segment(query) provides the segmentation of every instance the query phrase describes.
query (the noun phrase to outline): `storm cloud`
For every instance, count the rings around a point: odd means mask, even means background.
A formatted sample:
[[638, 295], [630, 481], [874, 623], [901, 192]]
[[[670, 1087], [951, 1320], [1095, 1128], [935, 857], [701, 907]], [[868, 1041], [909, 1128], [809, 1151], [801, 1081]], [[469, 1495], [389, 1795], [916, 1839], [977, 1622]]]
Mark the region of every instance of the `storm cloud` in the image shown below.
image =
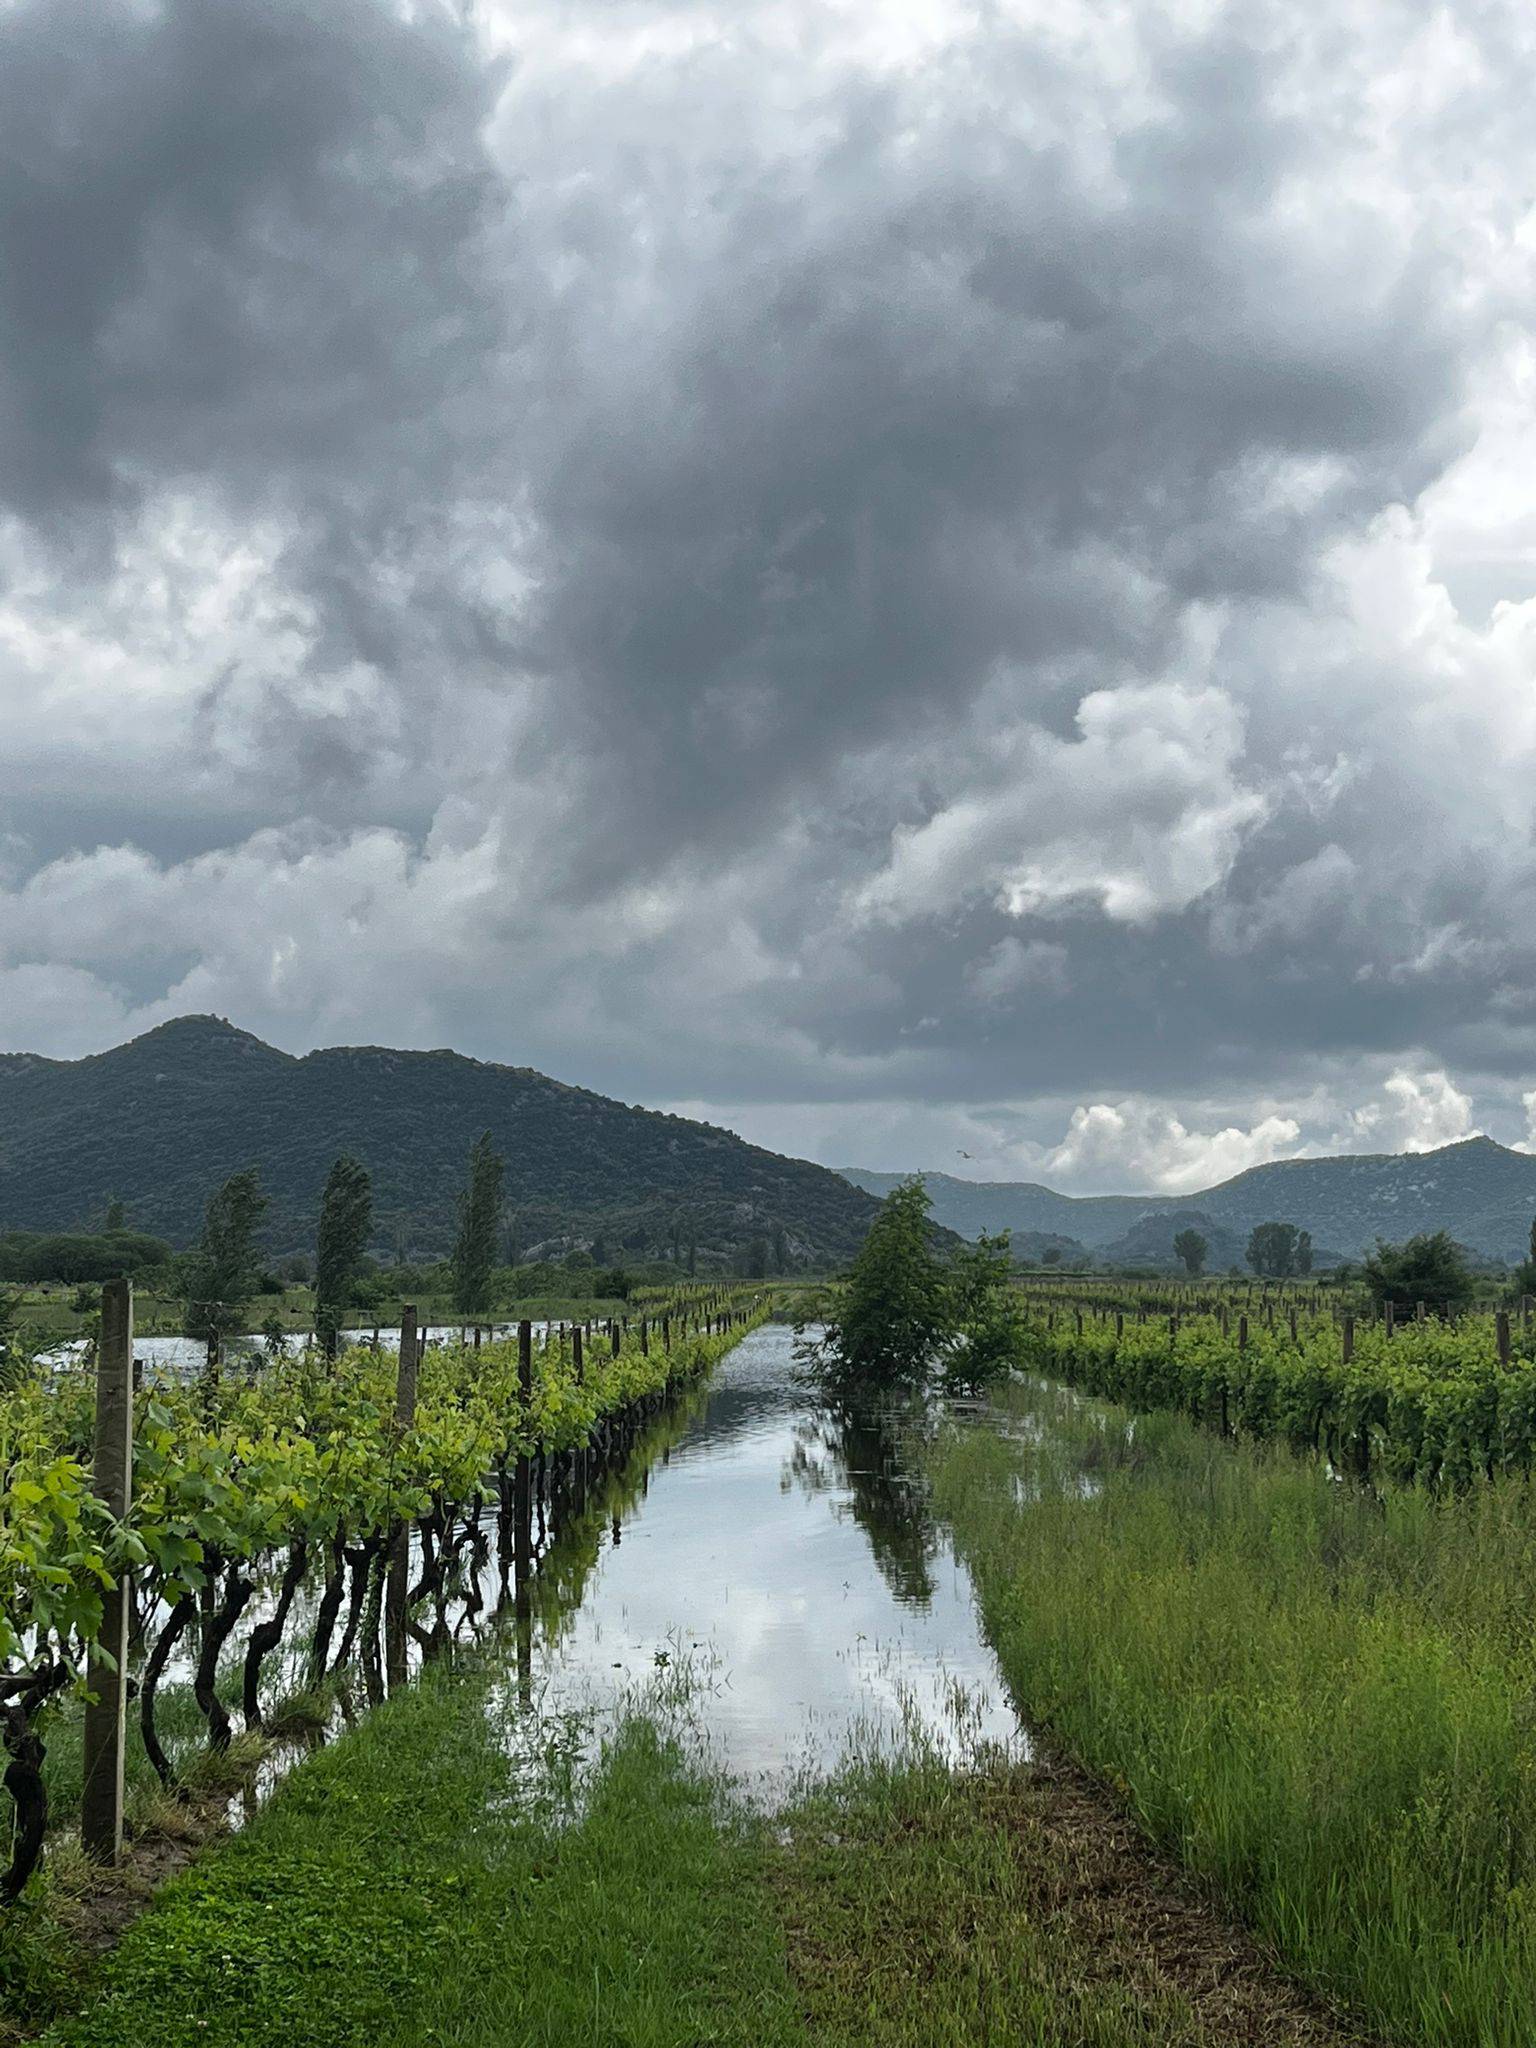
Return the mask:
[[1479, 1126], [1522, 1139], [1536, 1063], [1532, 832], [1536, 539], [1529, 11], [1481, 0], [1438, 11], [1366, 0], [1315, 19], [1281, 4], [932, 6], [887, 21], [853, 5], [518, 6], [20, 0], [0, 21], [0, 1046], [77, 1054], [189, 1009], [219, 1011], [291, 1048], [345, 1039], [456, 1046], [716, 1119], [826, 1159], [1177, 1188], [1298, 1148], [1430, 1145]]

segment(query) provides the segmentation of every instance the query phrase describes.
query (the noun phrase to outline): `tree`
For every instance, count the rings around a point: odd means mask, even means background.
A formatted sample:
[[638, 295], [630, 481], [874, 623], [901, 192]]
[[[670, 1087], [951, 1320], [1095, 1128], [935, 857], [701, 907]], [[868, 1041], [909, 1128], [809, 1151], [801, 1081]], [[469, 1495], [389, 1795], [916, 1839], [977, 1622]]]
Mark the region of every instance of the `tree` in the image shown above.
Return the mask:
[[769, 1263], [769, 1246], [767, 1240], [759, 1235], [748, 1242], [741, 1255], [741, 1270], [744, 1278], [760, 1280], [767, 1278]]
[[772, 1246], [774, 1270], [781, 1277], [789, 1274], [791, 1263], [791, 1257], [788, 1233], [781, 1223], [774, 1227], [772, 1238]]
[[20, 1291], [9, 1292], [0, 1290], [0, 1393], [17, 1386], [29, 1370], [30, 1360], [23, 1346], [21, 1319], [24, 1297]]
[[839, 1396], [921, 1387], [944, 1340], [952, 1333], [954, 1296], [948, 1276], [931, 1250], [928, 1217], [930, 1200], [921, 1177], [901, 1184], [882, 1203], [852, 1264], [819, 1340], [801, 1345], [801, 1355], [813, 1365], [831, 1392]]
[[1062, 1259], [1062, 1250], [1060, 1246], [1054, 1245], [1047, 1245], [1042, 1254], [1042, 1263], [1047, 1266], [1054, 1266], [1060, 1264]]
[[[1248, 1264], [1257, 1275], [1276, 1278], [1292, 1277], [1303, 1269], [1297, 1262], [1300, 1255], [1300, 1242], [1304, 1235], [1294, 1223], [1268, 1222], [1255, 1227], [1250, 1236], [1247, 1248]], [[1306, 1238], [1307, 1271], [1310, 1269], [1310, 1237]]]
[[1532, 1220], [1530, 1232], [1528, 1256], [1515, 1270], [1512, 1276], [1512, 1285], [1516, 1293], [1522, 1296], [1536, 1294], [1536, 1219]]
[[1362, 1263], [1362, 1276], [1378, 1306], [1390, 1301], [1395, 1308], [1411, 1308], [1421, 1301], [1438, 1309], [1464, 1306], [1475, 1294], [1475, 1283], [1460, 1246], [1444, 1231], [1421, 1233], [1396, 1246], [1380, 1240]]
[[1178, 1232], [1173, 1241], [1173, 1250], [1183, 1264], [1188, 1275], [1192, 1277], [1202, 1273], [1209, 1248], [1207, 1239], [1191, 1226]]
[[125, 1203], [119, 1198], [113, 1195], [107, 1202], [103, 1227], [104, 1234], [114, 1234], [123, 1232], [127, 1228]]
[[1313, 1262], [1311, 1233], [1302, 1229], [1297, 1236], [1294, 1270], [1297, 1276], [1305, 1276], [1311, 1274]]
[[366, 1168], [354, 1158], [343, 1154], [333, 1163], [323, 1191], [318, 1227], [315, 1272], [315, 1315], [317, 1335], [326, 1358], [334, 1358], [339, 1346], [341, 1328], [371, 1232], [372, 1212], [371, 1178]]
[[459, 1227], [451, 1262], [454, 1311], [463, 1317], [488, 1313], [492, 1305], [496, 1252], [499, 1229], [504, 1161], [495, 1150], [488, 1130], [477, 1139], [470, 1153], [468, 1184], [461, 1199]]
[[1022, 1305], [1010, 1282], [1012, 1264], [1009, 1233], [990, 1236], [984, 1233], [973, 1243], [964, 1244], [952, 1257], [948, 1274], [950, 1330], [943, 1346], [942, 1383], [950, 1394], [976, 1394], [1003, 1378], [1022, 1361], [1024, 1333]]
[[0, 1281], [35, 1281], [95, 1282], [118, 1277], [134, 1277], [170, 1266], [173, 1256], [171, 1245], [162, 1240], [126, 1230], [115, 1233], [10, 1234], [0, 1237]]
[[186, 1270], [185, 1334], [205, 1342], [219, 1341], [244, 1331], [250, 1301], [260, 1285], [255, 1232], [268, 1205], [254, 1168], [232, 1175], [209, 1201], [200, 1240]]

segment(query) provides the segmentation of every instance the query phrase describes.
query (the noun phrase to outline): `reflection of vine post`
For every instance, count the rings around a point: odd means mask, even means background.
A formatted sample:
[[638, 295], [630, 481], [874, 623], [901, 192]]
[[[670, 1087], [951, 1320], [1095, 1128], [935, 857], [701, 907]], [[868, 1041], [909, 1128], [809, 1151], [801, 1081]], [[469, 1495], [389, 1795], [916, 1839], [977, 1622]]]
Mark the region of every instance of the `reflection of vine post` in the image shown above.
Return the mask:
[[[514, 1479], [514, 1606], [518, 1675], [519, 1699], [524, 1710], [531, 1708], [531, 1458], [526, 1452], [517, 1458]], [[522, 1429], [526, 1433], [532, 1401], [532, 1325], [526, 1320], [518, 1325], [518, 1389]]]
[[[133, 1605], [131, 1572], [125, 1564], [113, 1588], [104, 1592], [101, 1631], [90, 1653], [88, 1672], [89, 1700], [85, 1713], [82, 1839], [86, 1853], [100, 1863], [117, 1864], [122, 1852], [129, 1623]], [[118, 1522], [126, 1521], [131, 1499], [133, 1424], [133, 1315], [131, 1282], [125, 1279], [108, 1282], [103, 1289], [98, 1353], [92, 1487]]]
[[[397, 1515], [391, 1530], [386, 1605], [386, 1662], [389, 1687], [404, 1683], [407, 1675], [406, 1622], [409, 1587], [410, 1544], [408, 1519]], [[415, 1306], [402, 1305], [395, 1415], [396, 1437], [401, 1439], [414, 1421], [420, 1357]]]

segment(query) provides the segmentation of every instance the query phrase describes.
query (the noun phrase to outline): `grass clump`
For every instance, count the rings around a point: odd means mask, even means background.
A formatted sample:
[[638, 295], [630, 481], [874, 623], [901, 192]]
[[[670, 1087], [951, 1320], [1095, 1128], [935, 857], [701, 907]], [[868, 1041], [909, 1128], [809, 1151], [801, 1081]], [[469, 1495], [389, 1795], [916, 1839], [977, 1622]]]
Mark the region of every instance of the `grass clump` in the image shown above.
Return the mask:
[[1401, 1488], [1380, 1499], [1311, 1463], [1222, 1441], [1169, 1415], [1137, 1416], [1029, 1386], [1012, 1394], [1016, 1427], [948, 1433], [931, 1452], [936, 1504], [951, 1523], [976, 1580], [987, 1627], [1018, 1700], [1119, 1791], [1149, 1831], [1230, 1901], [1284, 1960], [1400, 2038], [1463, 2048], [1521, 2048], [1536, 2037], [1536, 1659], [1527, 1608], [1536, 1558], [1536, 1494], [1513, 1478], [1444, 1499]]
[[985, 1772], [959, 1775], [934, 1762], [853, 1769], [813, 1796], [791, 1818], [789, 1851], [777, 1870], [776, 1884], [810, 2040], [888, 2048], [968, 2048], [982, 2042], [1025, 2048], [1208, 2048], [1231, 2037], [1209, 2032], [1188, 1997], [1160, 1975], [1151, 1950], [1116, 1937], [1113, 1921], [1090, 1926], [1065, 1903], [1074, 1873], [1074, 1851], [1043, 1829], [1043, 1798], [1026, 1769], [999, 1763]]

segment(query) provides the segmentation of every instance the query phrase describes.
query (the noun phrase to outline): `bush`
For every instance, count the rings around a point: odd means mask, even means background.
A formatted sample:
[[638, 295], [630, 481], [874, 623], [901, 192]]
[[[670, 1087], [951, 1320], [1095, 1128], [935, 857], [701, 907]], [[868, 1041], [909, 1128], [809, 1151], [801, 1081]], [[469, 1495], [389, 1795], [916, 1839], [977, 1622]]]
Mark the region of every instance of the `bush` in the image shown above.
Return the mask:
[[0, 1281], [86, 1283], [142, 1274], [169, 1267], [173, 1254], [170, 1244], [140, 1232], [122, 1231], [98, 1233], [12, 1233], [0, 1239]]
[[1461, 1247], [1445, 1231], [1418, 1234], [1400, 1245], [1392, 1245], [1380, 1240], [1363, 1263], [1362, 1276], [1378, 1306], [1390, 1301], [1395, 1308], [1411, 1308], [1421, 1301], [1439, 1310], [1461, 1308], [1472, 1300], [1476, 1287]]
[[802, 1345], [802, 1353], [834, 1394], [842, 1396], [888, 1390], [913, 1390], [925, 1384], [942, 1342], [953, 1334], [952, 1299], [945, 1271], [930, 1249], [929, 1198], [921, 1178], [902, 1183], [882, 1204], [855, 1259], [820, 1340]]

